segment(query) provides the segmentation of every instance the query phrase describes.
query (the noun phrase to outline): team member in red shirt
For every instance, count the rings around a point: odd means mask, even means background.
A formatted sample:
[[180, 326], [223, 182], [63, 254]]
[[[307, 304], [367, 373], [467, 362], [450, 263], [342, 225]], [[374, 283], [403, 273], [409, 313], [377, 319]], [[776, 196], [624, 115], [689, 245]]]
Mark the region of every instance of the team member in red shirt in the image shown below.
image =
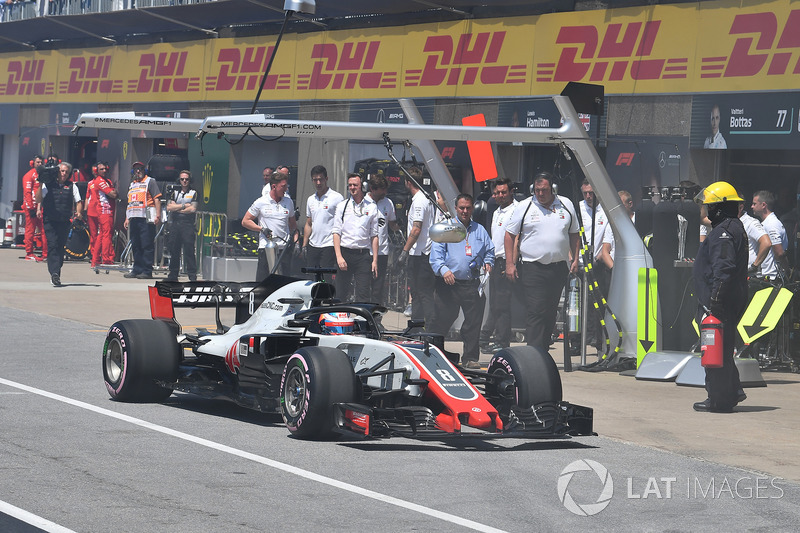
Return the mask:
[[107, 162], [98, 162], [95, 166], [96, 177], [90, 181], [87, 187], [87, 207], [88, 223], [91, 242], [92, 258], [91, 264], [93, 269], [101, 264], [108, 265], [114, 263], [114, 251], [112, 243], [112, 237], [114, 217], [114, 205], [118, 195], [111, 180], [107, 176], [109, 166]]
[[38, 230], [42, 240], [42, 259], [47, 258], [47, 249], [46, 238], [44, 235], [41, 207], [35, 200], [35, 192], [39, 189], [40, 185], [37, 179], [38, 175], [37, 168], [45, 163], [41, 155], [35, 155], [31, 162], [32, 168], [22, 177], [23, 189], [23, 209], [25, 213], [25, 231], [24, 242], [26, 254], [26, 260], [39, 260], [35, 254], [36, 243], [35, 238], [36, 231]]

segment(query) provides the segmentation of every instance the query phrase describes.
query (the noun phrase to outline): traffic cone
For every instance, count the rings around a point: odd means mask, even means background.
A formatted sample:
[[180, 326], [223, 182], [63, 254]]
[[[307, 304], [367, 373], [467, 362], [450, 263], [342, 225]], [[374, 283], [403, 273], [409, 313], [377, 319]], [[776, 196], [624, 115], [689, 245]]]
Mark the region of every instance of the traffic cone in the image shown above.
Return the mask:
[[13, 224], [11, 218], [8, 218], [4, 233], [3, 244], [4, 247], [12, 246], [14, 243]]

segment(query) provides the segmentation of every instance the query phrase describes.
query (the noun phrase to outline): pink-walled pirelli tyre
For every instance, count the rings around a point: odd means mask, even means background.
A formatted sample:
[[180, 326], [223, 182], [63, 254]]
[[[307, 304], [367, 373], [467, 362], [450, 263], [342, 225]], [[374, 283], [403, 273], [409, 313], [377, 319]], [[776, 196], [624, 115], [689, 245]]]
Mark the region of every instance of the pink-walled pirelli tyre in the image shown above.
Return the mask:
[[302, 438], [326, 438], [332, 436], [334, 427], [333, 404], [355, 402], [357, 397], [356, 380], [352, 365], [344, 352], [335, 348], [323, 347], [306, 347], [297, 350], [288, 360], [283, 371], [280, 390], [281, 412], [287, 427], [293, 435]]
[[103, 375], [108, 392], [113, 399], [124, 402], [143, 403], [163, 401], [171, 395], [172, 390], [159, 385], [157, 381], [172, 382], [177, 378], [181, 352], [174, 331], [165, 322], [157, 320], [138, 319], [115, 322], [108, 331], [103, 351]]
[[488, 373], [493, 374], [507, 375], [514, 378], [514, 389], [505, 391], [505, 395], [517, 405], [526, 408], [544, 403], [559, 403], [562, 399], [562, 385], [558, 369], [552, 357], [537, 348], [528, 346], [506, 348], [493, 355], [488, 367]]

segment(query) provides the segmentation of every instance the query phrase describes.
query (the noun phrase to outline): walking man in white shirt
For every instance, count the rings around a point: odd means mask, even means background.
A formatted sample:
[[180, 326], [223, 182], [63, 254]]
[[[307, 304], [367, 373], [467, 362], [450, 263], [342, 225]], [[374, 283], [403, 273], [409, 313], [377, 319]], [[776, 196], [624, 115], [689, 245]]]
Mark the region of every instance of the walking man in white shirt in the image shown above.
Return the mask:
[[351, 300], [350, 296], [353, 284], [355, 291], [354, 302], [368, 302], [370, 298], [372, 278], [377, 275], [378, 243], [378, 209], [375, 203], [366, 200], [363, 188], [363, 179], [360, 174], [352, 173], [348, 175], [348, 190], [351, 197], [337, 205], [333, 226], [333, 243], [338, 269], [336, 280], [336, 292], [339, 299], [343, 301]]
[[[574, 206], [568, 198], [556, 195], [553, 189], [553, 176], [547, 172], [541, 172], [534, 179], [534, 196], [518, 203], [507, 227], [505, 239], [506, 277], [522, 287], [527, 309], [526, 343], [547, 353], [555, 325], [560, 297], [570, 272], [577, 273], [578, 267], [579, 226]], [[516, 238], [519, 234], [519, 245], [517, 251]], [[517, 268], [517, 258], [522, 261]]]

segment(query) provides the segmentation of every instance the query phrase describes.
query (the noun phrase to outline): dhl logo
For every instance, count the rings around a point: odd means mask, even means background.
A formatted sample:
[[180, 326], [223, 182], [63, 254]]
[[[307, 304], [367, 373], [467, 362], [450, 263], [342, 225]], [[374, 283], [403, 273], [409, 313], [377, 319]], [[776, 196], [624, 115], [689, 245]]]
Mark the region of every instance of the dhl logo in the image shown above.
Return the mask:
[[188, 53], [187, 51], [177, 52], [144, 53], [140, 55], [139, 65], [141, 69], [139, 79], [128, 79], [128, 93], [200, 92], [200, 77], [184, 76]]
[[792, 74], [800, 74], [800, 58], [791, 66], [793, 53], [796, 57], [800, 44], [800, 10], [793, 10], [788, 16], [778, 38], [779, 30], [778, 18], [774, 12], [767, 12], [740, 14], [735, 16], [729, 31], [729, 35], [741, 35], [734, 43], [730, 56], [713, 56], [701, 58], [701, 78], [709, 78], [755, 76], [763, 72], [766, 66], [767, 76], [784, 75], [790, 68]]
[[608, 24], [603, 34], [595, 25], [561, 27], [556, 40], [556, 45], [564, 45], [557, 63], [537, 63], [537, 82], [562, 82], [587, 80], [591, 82], [619, 81], [629, 77], [636, 80], [687, 78], [688, 57], [658, 58], [650, 58], [661, 24], [660, 19], [646, 22], [616, 23]]
[[340, 49], [338, 45], [333, 43], [315, 44], [311, 52], [311, 59], [316, 60], [313, 65], [311, 74], [298, 74], [297, 79], [297, 88], [301, 90], [344, 89], [386, 89], [397, 88], [397, 72], [383, 71], [373, 71], [380, 45], [379, 41], [360, 42], [346, 42], [342, 44]]
[[410, 87], [418, 86], [423, 87], [444, 85], [451, 86], [460, 85], [526, 83], [527, 65], [502, 65], [498, 63], [506, 32], [496, 32], [468, 33], [459, 35], [457, 43], [452, 35], [435, 35], [427, 37], [423, 50], [428, 56], [423, 69], [406, 69], [405, 74], [405, 86]]
[[59, 82], [59, 94], [91, 94], [100, 93], [104, 94], [117, 93], [122, 93], [123, 83], [121, 79], [113, 80], [107, 79], [112, 61], [112, 54], [98, 56], [84, 57], [71, 57], [69, 64], [70, 76], [69, 80]]
[[53, 95], [55, 91], [55, 82], [46, 82], [42, 81], [42, 76], [45, 64], [45, 59], [24, 60], [13, 60], [8, 63], [8, 77], [6, 83], [0, 83], [0, 95], [12, 96], [19, 95]]
[[[226, 48], [220, 49], [216, 59], [219, 66], [219, 74], [206, 77], [206, 90], [215, 91], [245, 90], [250, 91], [257, 89], [270, 58], [274, 52], [274, 46], [253, 46], [242, 49], [236, 48]], [[287, 90], [291, 88], [291, 74], [272, 74], [267, 77], [264, 88], [271, 90]]]

